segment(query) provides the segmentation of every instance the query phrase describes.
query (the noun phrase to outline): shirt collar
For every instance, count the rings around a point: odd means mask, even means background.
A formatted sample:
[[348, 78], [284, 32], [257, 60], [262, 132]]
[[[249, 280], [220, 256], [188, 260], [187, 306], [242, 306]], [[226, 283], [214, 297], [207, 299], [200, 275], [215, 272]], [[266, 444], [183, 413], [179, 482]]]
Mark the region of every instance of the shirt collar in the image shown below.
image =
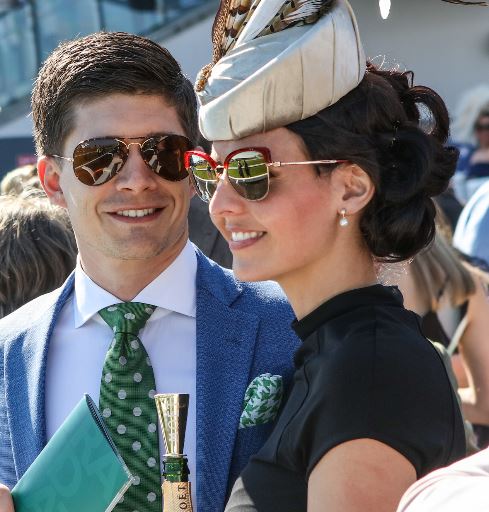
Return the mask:
[[[192, 244], [188, 241], [184, 248], [172, 264], [143, 289], [132, 301], [137, 302], [142, 302], [194, 318], [196, 317], [196, 286], [197, 260], [196, 254]], [[80, 259], [78, 258], [75, 270], [74, 315], [74, 325], [76, 329], [93, 317], [97, 318], [96, 314], [101, 309], [122, 301], [93, 282], [81, 267]]]

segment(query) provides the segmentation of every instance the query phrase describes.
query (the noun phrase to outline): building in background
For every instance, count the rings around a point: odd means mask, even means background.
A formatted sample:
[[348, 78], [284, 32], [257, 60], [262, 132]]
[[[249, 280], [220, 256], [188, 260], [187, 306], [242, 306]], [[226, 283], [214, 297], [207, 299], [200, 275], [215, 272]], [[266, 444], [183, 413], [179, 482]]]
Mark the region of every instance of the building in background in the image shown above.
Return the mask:
[[92, 33], [99, 30], [124, 31], [145, 35], [169, 48], [182, 65], [185, 72], [193, 80], [201, 66], [210, 60], [211, 50], [210, 33], [214, 14], [219, 4], [219, 0], [0, 0], [0, 177], [10, 169], [36, 160], [32, 136], [32, 123], [29, 113], [32, 84], [40, 65], [60, 41]]
[[[35, 156], [31, 135], [32, 125], [29, 115], [29, 98], [33, 80], [39, 65], [59, 41], [90, 33], [101, 29], [126, 31], [146, 35], [169, 49], [179, 62], [190, 79], [194, 80], [199, 69], [211, 60], [210, 31], [219, 0], [0, 0], [0, 176], [9, 169], [24, 163]], [[489, 8], [453, 5], [437, 0], [393, 0], [389, 18], [385, 20], [381, 19], [378, 0], [350, 0], [356, 12], [367, 55], [378, 63], [385, 61], [386, 65], [397, 65], [402, 69], [415, 69], [415, 82], [432, 87], [442, 95], [452, 110], [463, 91], [481, 83], [489, 83]]]

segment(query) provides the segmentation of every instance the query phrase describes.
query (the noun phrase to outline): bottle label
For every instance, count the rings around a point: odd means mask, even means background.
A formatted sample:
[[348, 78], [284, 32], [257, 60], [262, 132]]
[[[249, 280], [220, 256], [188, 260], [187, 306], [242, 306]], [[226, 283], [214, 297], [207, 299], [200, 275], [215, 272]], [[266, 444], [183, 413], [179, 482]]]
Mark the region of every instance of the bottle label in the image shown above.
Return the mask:
[[191, 486], [190, 482], [174, 482], [164, 481], [162, 486], [164, 505], [164, 512], [179, 512], [184, 511], [189, 512], [193, 512], [191, 497]]

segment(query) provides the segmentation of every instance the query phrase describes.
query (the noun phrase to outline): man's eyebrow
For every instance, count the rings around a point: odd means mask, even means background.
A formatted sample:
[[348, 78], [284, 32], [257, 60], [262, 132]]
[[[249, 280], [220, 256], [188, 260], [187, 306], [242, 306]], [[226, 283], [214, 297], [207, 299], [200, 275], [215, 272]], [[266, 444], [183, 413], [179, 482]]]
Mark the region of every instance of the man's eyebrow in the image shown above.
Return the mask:
[[176, 133], [172, 132], [167, 132], [157, 131], [155, 132], [150, 132], [147, 134], [135, 137], [127, 137], [119, 135], [104, 135], [93, 137], [90, 138], [85, 140], [100, 139], [123, 139], [121, 140], [128, 139], [138, 139], [151, 138], [159, 136], [176, 135]]
[[159, 136], [172, 135], [176, 135], [176, 133], [172, 132], [151, 132], [147, 135], [144, 136], [152, 137]]

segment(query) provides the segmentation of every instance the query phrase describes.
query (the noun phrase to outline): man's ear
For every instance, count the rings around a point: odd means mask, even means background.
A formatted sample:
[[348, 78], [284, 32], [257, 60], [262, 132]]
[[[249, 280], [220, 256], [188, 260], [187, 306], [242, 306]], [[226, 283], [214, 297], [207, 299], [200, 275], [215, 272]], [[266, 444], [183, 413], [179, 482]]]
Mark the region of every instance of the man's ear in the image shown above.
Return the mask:
[[334, 173], [338, 172], [337, 179], [340, 180], [343, 191], [340, 210], [345, 209], [348, 215], [353, 215], [361, 211], [371, 200], [375, 192], [375, 187], [370, 177], [362, 168], [355, 164], [350, 164], [337, 169]]
[[51, 203], [65, 208], [67, 207], [63, 192], [60, 185], [60, 175], [61, 169], [53, 157], [43, 156], [37, 160], [37, 168], [40, 181], [43, 188]]

